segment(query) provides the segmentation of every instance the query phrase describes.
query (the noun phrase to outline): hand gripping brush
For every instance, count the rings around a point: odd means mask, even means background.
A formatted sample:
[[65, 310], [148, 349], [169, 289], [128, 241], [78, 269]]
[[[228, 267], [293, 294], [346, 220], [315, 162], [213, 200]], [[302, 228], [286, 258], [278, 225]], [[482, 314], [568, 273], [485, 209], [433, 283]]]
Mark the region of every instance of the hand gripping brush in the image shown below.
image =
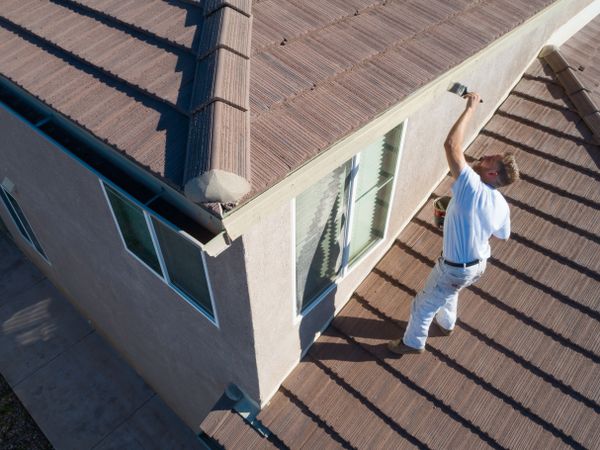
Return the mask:
[[[448, 89], [449, 92], [459, 95], [460, 97], [464, 97], [465, 95], [469, 93], [467, 86], [460, 83], [453, 83]], [[484, 103], [482, 99], [480, 99], [480, 103]]]

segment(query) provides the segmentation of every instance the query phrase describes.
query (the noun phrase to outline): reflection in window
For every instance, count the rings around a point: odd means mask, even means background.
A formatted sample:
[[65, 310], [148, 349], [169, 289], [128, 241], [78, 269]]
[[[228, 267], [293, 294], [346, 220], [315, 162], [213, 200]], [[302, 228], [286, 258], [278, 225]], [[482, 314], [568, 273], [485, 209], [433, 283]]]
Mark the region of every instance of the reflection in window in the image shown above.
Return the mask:
[[347, 187], [351, 166], [347, 163], [322, 179], [296, 199], [296, 261], [297, 299], [299, 311], [303, 309], [338, 277], [342, 262], [343, 245], [342, 232], [344, 223], [345, 201], [347, 197]]
[[350, 265], [370, 248], [376, 242], [383, 238], [392, 188], [397, 155], [397, 149], [389, 142], [386, 136], [363, 151], [358, 157], [358, 169], [356, 179], [356, 192], [354, 200], [350, 241], [349, 258]]
[[201, 250], [194, 244], [171, 228], [154, 218], [152, 220], [162, 254], [168, 274], [170, 283], [176, 287], [203, 309], [212, 314], [212, 308], [209, 291], [206, 278], [204, 274], [204, 267]]
[[402, 130], [401, 125], [385, 135], [331, 173], [324, 177], [296, 198], [295, 216], [296, 286], [296, 297], [299, 312], [304, 310], [321, 296], [344, 271], [384, 237], [389, 210]]
[[109, 187], [105, 185], [107, 194], [120, 229], [124, 242], [128, 249], [153, 270], [162, 276], [162, 272], [156, 251], [153, 244], [151, 234], [148, 228], [143, 210], [138, 206], [126, 199]]

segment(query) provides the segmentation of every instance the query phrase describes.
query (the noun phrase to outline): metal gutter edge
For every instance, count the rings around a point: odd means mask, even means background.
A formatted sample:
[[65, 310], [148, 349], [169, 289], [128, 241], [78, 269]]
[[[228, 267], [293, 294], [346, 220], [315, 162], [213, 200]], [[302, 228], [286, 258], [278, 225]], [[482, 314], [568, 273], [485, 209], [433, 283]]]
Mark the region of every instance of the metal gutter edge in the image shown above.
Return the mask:
[[233, 240], [242, 235], [250, 226], [302, 192], [316, 180], [325, 175], [356, 154], [376, 136], [384, 133], [407, 118], [411, 114], [419, 109], [423, 103], [431, 99], [439, 92], [444, 91], [451, 82], [460, 78], [460, 73], [466, 70], [480, 59], [483, 54], [511, 45], [516, 38], [544, 20], [550, 12], [569, 7], [573, 0], [559, 0], [541, 11], [460, 64], [446, 72], [440, 77], [411, 94], [399, 104], [385, 112], [361, 129], [330, 147], [299, 168], [271, 188], [226, 214], [222, 221], [224, 227], [229, 237]]
[[204, 244], [200, 244], [200, 246], [207, 255], [211, 257], [216, 257], [225, 250], [231, 245], [231, 241], [225, 231], [218, 234], [208, 242]]

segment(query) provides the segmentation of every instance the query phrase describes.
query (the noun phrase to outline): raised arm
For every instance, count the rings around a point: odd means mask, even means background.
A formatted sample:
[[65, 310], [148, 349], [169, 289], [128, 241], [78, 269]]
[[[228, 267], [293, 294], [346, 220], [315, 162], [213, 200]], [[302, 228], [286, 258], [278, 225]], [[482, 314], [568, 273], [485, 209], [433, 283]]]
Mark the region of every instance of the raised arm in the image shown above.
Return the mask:
[[451, 129], [444, 144], [447, 159], [451, 174], [453, 178], [457, 178], [462, 170], [467, 165], [463, 151], [463, 145], [465, 129], [479, 103], [480, 99], [479, 94], [473, 92], [465, 95], [467, 102], [466, 108]]

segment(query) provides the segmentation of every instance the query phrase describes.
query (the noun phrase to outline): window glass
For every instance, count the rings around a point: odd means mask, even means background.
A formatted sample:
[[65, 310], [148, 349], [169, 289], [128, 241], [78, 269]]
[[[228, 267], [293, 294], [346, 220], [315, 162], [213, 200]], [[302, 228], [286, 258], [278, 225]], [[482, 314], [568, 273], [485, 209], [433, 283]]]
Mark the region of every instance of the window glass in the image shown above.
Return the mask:
[[364, 195], [370, 190], [377, 186], [382, 184], [388, 179], [393, 177], [393, 173], [389, 173], [385, 171], [389, 158], [389, 152], [385, 137], [380, 139], [363, 150], [360, 154], [359, 165], [356, 180], [356, 198], [358, 199]]
[[349, 263], [352, 264], [374, 244], [385, 236], [384, 235], [392, 183], [388, 183], [379, 189], [372, 189], [360, 198], [356, 200], [353, 207], [352, 230], [352, 234], [350, 238], [349, 253]]
[[144, 214], [141, 208], [124, 198], [110, 187], [105, 185], [107, 194], [127, 248], [151, 268], [162, 276], [160, 265], [145, 218]]
[[389, 141], [394, 139], [396, 132], [391, 132], [378, 141], [368, 147], [360, 153], [355, 188], [356, 193], [352, 210], [352, 224], [349, 248], [349, 263], [356, 261], [360, 255], [364, 254], [371, 246], [382, 238], [384, 234], [388, 209], [392, 191], [391, 187], [397, 158], [397, 146], [391, 145]]
[[170, 282], [188, 297], [204, 310], [212, 315], [213, 313], [208, 286], [206, 279], [202, 257], [201, 250], [185, 237], [155, 218], [152, 220]]
[[343, 252], [343, 234], [346, 201], [348, 193], [348, 179], [352, 163], [349, 161], [325, 177], [296, 198], [296, 263], [297, 301], [299, 310], [304, 309], [324, 291], [338, 275], [341, 267]]
[[46, 256], [30, 225], [16, 200], [8, 193], [4, 191], [4, 189], [0, 188], [0, 195], [15, 224], [24, 238], [46, 259]]
[[30, 241], [30, 239], [21, 221], [16, 213], [8, 196], [3, 189], [0, 189], [0, 195], [5, 205], [15, 224], [24, 238]]
[[362, 152], [322, 179], [297, 197], [295, 210], [296, 290], [297, 311], [301, 311], [318, 299], [345, 270], [384, 237], [390, 203], [402, 129], [402, 124], [368, 146]]

